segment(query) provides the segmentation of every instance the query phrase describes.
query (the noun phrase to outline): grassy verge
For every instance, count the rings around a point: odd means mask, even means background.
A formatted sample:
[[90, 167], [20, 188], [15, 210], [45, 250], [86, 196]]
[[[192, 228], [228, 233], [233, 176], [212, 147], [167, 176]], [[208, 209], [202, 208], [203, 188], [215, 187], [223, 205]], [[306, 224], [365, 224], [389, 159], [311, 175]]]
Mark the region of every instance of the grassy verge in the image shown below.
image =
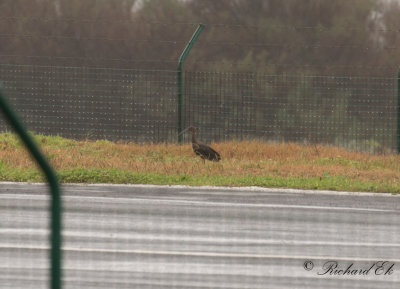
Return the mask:
[[[133, 143], [114, 143], [106, 141], [78, 141], [57, 137], [35, 135], [35, 139], [41, 146], [51, 163], [57, 171], [62, 182], [95, 183], [183, 184], [188, 185], [243, 186], [284, 187], [296, 188], [380, 192], [388, 192], [396, 194], [400, 191], [400, 157], [396, 155], [375, 155], [351, 152], [335, 147], [316, 145], [280, 144], [256, 142], [239, 142], [233, 141], [213, 144], [214, 148], [221, 153], [222, 161], [218, 163], [208, 162], [204, 163], [193, 154], [190, 144], [181, 145], [171, 144], [151, 144], [141, 145]], [[23, 181], [32, 182], [43, 181], [43, 177], [14, 134], [0, 134], [0, 181]]]

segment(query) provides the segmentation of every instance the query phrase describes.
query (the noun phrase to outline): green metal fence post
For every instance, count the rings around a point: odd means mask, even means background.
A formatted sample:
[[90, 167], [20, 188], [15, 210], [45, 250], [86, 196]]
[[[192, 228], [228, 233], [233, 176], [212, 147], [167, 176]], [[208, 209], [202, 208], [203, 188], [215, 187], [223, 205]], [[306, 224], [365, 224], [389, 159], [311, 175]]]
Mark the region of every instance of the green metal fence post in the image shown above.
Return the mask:
[[13, 128], [20, 137], [32, 156], [40, 166], [48, 181], [51, 193], [51, 211], [50, 226], [51, 230], [50, 239], [51, 247], [50, 256], [51, 260], [50, 275], [51, 276], [50, 285], [50, 289], [61, 289], [62, 285], [61, 284], [61, 261], [62, 257], [61, 252], [61, 244], [62, 240], [61, 233], [61, 223], [62, 209], [60, 191], [57, 176], [33, 140], [29, 135], [26, 129], [0, 90], [0, 108]]
[[400, 153], [400, 68], [399, 68], [398, 72], [397, 85], [398, 83], [397, 90], [398, 97], [397, 108], [397, 152]]
[[204, 24], [199, 24], [196, 30], [181, 55], [179, 59], [178, 70], [178, 74], [177, 78], [178, 86], [178, 142], [182, 144], [183, 137], [181, 133], [183, 129], [183, 113], [182, 115], [183, 99], [183, 66], [185, 59], [204, 27]]

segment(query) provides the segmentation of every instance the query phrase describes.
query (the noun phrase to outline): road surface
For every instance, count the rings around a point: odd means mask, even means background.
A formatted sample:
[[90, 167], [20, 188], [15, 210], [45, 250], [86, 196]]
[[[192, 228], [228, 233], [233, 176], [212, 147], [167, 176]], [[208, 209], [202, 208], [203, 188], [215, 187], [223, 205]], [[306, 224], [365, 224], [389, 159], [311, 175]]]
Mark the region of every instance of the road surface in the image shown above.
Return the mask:
[[[241, 288], [333, 288], [400, 288], [400, 197], [383, 194], [358, 194], [248, 188], [239, 189], [202, 187], [111, 185], [63, 185], [64, 206], [63, 259], [64, 288], [153, 288]], [[48, 288], [48, 191], [46, 185], [19, 183], [0, 183], [0, 288]]]

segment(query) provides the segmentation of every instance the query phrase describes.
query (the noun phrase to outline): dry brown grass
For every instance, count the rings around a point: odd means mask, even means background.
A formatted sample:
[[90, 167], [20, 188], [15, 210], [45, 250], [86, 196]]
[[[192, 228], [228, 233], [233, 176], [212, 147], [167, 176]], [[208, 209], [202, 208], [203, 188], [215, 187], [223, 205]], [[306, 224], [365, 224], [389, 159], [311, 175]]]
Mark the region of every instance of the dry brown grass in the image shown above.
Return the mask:
[[[58, 170], [81, 168], [115, 169], [134, 172], [175, 175], [184, 175], [252, 176], [262, 176], [292, 178], [299, 178], [348, 177], [357, 181], [375, 181], [400, 186], [400, 171], [399, 167], [400, 159], [399, 155], [374, 155], [366, 153], [350, 152], [340, 148], [320, 145], [305, 145], [290, 143], [285, 144], [267, 143], [252, 141], [235, 141], [216, 143], [211, 144], [222, 155], [222, 161], [218, 163], [208, 162], [204, 165], [200, 159], [194, 155], [190, 144], [181, 145], [173, 144], [156, 144], [114, 143], [103, 141], [64, 141], [55, 142], [46, 137], [39, 137], [39, 141], [43, 150], [49, 158], [53, 166]], [[24, 168], [30, 168], [34, 165], [23, 148], [19, 145], [13, 145], [4, 136], [0, 141], [0, 158], [5, 166]]]

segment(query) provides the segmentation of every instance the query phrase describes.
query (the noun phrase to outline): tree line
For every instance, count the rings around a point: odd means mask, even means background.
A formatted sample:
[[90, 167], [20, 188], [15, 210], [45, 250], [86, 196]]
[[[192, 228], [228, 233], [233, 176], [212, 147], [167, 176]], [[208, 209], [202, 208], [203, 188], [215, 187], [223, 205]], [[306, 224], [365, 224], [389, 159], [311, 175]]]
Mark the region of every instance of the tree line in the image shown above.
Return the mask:
[[3, 44], [0, 48], [0, 61], [4, 63], [42, 63], [71, 65], [110, 66], [133, 68], [176, 68], [178, 58], [199, 22], [207, 25], [187, 60], [186, 67], [195, 70], [226, 71], [260, 71], [268, 73], [289, 73], [343, 75], [371, 75], [394, 76], [400, 63], [399, 44], [400, 5], [398, 1], [368, 0], [336, 0], [332, 1], [316, 0], [235, 0], [204, 0], [200, 1], [188, 0], [93, 0], [89, 1], [69, 0], [3, 0], [0, 4], [0, 35]]

